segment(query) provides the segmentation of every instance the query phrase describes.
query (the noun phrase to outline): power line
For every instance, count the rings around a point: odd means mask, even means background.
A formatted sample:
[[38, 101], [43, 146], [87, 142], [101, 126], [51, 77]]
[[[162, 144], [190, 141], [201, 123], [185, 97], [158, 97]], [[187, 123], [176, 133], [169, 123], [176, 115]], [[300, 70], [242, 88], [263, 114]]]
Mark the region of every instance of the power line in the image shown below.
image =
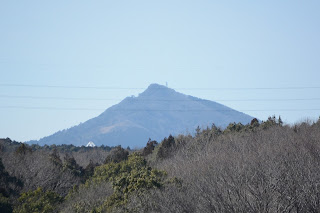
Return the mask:
[[220, 87], [222, 88], [215, 87], [217, 88], [174, 88], [172, 89], [189, 90], [293, 90], [310, 89], [320, 89], [320, 87], [240, 87], [226, 88]]
[[[194, 112], [213, 111], [222, 112], [227, 111], [225, 112], [232, 111], [236, 111], [232, 109], [221, 110], [207, 109], [209, 110], [203, 109], [190, 109], [186, 110], [180, 109], [108, 109], [111, 111], [138, 111], [155, 112], [159, 112], [164, 111], [164, 112], [168, 111], [179, 112]], [[0, 106], [0, 108], [5, 109], [5, 108], [10, 109], [25, 109], [46, 110], [88, 110], [92, 111], [97, 110], [101, 111], [107, 109], [97, 108], [69, 108], [49, 107], [39, 107], [19, 106]], [[319, 109], [313, 108], [315, 109], [248, 109], [236, 110], [239, 111], [244, 111], [248, 112], [263, 111], [320, 111], [320, 107]]]
[[104, 110], [106, 109], [92, 108], [67, 108], [51, 107], [37, 107], [21, 106], [0, 106], [0, 108], [5, 109], [24, 109], [41, 110], [72, 110], [79, 111], [77, 110], [86, 111], [93, 111], [97, 110], [98, 111]]
[[[0, 84], [1, 87], [21, 87], [42, 88], [53, 88], [74, 89], [93, 89], [114, 90], [143, 90], [147, 88], [133, 87], [116, 87], [96, 86], [76, 86], [56, 85], [47, 85], [27, 84], [7, 84], [4, 83]], [[235, 87], [231, 88], [227, 87], [223, 88], [224, 87], [201, 88], [174, 88], [172, 89], [183, 90], [292, 90], [313, 89], [320, 89], [320, 87], [316, 86], [292, 86], [290, 87]], [[163, 88], [160, 87], [156, 89], [168, 89], [165, 87]]]
[[[107, 101], [105, 100], [120, 101], [124, 99], [106, 98], [84, 98], [64, 97], [58, 97], [38, 96], [25, 96], [5, 95], [0, 95], [0, 98], [21, 99], [29, 99], [50, 100], [77, 100], [81, 101], [85, 100], [90, 101]], [[214, 101], [226, 101], [224, 102], [231, 101], [243, 102], [260, 101], [307, 101], [320, 100], [320, 98], [286, 98], [284, 99], [214, 99]], [[187, 99], [189, 100], [163, 99], [134, 99], [130, 100], [133, 101], [162, 102], [191, 102], [206, 101], [210, 101], [208, 100], [203, 99], [191, 100]]]
[[83, 98], [65, 97], [57, 97], [39, 96], [24, 96], [6, 95], [0, 95], [0, 98], [7, 98], [28, 99], [39, 99], [56, 100], [95, 100], [100, 101], [111, 100], [118, 101], [123, 99], [106, 98]]
[[129, 89], [142, 90], [146, 88], [136, 88], [130, 87], [132, 88], [124, 87], [113, 87], [95, 86], [74, 86], [56, 85], [45, 85], [27, 84], [0, 84], [0, 86], [5, 87], [23, 87], [40, 88], [55, 88], [72, 89], [100, 89], [117, 90], [127, 90]]

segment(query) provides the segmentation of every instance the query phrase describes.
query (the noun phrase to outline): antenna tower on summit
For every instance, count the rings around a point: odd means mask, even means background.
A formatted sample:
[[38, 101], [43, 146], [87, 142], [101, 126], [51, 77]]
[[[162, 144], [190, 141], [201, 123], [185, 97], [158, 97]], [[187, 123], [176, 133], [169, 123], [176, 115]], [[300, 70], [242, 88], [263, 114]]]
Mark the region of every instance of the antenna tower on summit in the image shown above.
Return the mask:
[[166, 87], [168, 87], [168, 82], [166, 82]]

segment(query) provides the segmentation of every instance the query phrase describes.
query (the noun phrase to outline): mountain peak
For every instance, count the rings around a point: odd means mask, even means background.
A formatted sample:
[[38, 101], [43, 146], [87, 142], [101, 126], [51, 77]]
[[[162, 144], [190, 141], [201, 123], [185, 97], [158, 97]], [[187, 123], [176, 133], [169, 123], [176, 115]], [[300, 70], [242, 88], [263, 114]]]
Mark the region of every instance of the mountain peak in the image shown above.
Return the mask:
[[155, 97], [153, 96], [162, 97], [169, 96], [176, 92], [176, 91], [165, 86], [158, 84], [153, 83], [155, 84], [150, 84], [148, 88], [138, 96], [141, 97]]
[[168, 89], [168, 87], [166, 87], [166, 86], [154, 83], [152, 84], [150, 84], [147, 89], [147, 90], [152, 89], [152, 90], [155, 89]]

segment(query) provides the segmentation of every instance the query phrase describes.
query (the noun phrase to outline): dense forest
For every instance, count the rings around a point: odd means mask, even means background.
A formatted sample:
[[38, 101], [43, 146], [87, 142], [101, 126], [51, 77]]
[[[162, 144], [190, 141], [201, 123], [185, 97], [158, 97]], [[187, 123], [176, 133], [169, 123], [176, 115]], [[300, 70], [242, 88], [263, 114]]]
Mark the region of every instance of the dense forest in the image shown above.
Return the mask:
[[197, 128], [195, 135], [187, 135], [169, 136], [160, 142], [149, 139], [144, 148], [140, 150], [125, 149], [120, 146], [114, 147], [78, 147], [70, 145], [31, 146], [6, 139], [0, 139], [0, 212], [130, 212], [271, 212], [320, 212], [320, 119], [316, 122], [307, 121], [292, 125], [284, 125], [280, 119], [273, 116], [265, 121], [252, 120], [250, 124], [232, 123], [224, 130], [214, 125], [205, 129]]

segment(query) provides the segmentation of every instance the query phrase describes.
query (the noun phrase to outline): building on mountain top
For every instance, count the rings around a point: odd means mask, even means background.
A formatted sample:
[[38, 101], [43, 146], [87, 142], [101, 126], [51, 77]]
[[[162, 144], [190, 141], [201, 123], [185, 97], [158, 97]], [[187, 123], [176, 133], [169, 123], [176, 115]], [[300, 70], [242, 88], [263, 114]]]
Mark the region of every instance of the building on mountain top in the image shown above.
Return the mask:
[[91, 141], [90, 140], [86, 146], [87, 147], [95, 147], [96, 145]]

